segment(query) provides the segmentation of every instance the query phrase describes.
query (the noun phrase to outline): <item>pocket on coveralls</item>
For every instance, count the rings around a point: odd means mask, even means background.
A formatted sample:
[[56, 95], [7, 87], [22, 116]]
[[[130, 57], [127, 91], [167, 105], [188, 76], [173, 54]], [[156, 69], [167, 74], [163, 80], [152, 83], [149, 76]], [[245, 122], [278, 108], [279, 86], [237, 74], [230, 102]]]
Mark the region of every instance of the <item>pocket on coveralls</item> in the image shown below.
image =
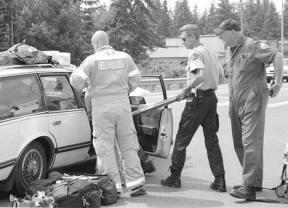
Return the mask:
[[261, 101], [259, 100], [260, 98], [260, 93], [258, 88], [254, 89], [256, 88], [251, 88], [249, 91], [246, 102], [245, 103], [245, 113], [254, 112], [255, 112], [259, 110], [259, 105]]
[[105, 154], [106, 150], [103, 145], [99, 144], [100, 140], [98, 139], [101, 137], [102, 133], [101, 129], [96, 129], [94, 132], [95, 135], [93, 139], [93, 145], [95, 150], [98, 155], [102, 155]]
[[125, 134], [126, 134], [127, 142], [128, 142], [128, 138], [131, 138], [129, 139], [129, 143], [127, 143], [127, 145], [129, 144], [129, 147], [138, 151], [139, 149], [139, 143], [137, 135], [137, 131], [136, 131], [134, 123], [131, 112], [131, 108], [129, 104], [129, 106], [124, 106], [122, 111], [126, 113], [126, 117], [121, 121], [124, 122], [126, 125], [127, 130]]

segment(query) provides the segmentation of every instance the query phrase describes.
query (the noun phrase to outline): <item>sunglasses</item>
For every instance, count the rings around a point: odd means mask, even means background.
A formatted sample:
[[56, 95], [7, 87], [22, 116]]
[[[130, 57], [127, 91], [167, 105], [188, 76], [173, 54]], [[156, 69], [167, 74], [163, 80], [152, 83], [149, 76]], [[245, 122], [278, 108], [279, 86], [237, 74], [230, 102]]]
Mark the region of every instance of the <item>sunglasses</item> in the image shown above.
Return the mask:
[[184, 43], [189, 37], [190, 39], [191, 36], [184, 37], [180, 36], [179, 36]]

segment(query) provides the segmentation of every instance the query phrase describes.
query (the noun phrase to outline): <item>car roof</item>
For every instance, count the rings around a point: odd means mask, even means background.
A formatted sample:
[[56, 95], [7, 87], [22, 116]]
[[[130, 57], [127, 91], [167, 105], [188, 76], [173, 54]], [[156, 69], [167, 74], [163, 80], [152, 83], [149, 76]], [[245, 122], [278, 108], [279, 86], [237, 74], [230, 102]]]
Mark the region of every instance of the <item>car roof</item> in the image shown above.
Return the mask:
[[71, 66], [51, 65], [52, 64], [37, 64], [33, 65], [14, 65], [0, 66], [0, 77], [10, 76], [15, 75], [29, 74], [34, 73], [56, 73], [63, 72], [61, 73], [73, 72], [73, 67]]

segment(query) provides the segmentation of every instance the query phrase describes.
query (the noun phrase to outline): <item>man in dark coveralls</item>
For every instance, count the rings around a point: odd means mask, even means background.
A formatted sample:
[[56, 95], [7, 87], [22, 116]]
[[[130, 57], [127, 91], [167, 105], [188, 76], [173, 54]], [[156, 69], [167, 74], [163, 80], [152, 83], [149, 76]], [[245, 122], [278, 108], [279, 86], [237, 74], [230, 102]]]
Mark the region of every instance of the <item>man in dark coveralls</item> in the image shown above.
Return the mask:
[[[248, 200], [256, 200], [256, 191], [262, 191], [263, 169], [263, 142], [264, 136], [265, 114], [269, 95], [275, 98], [278, 94], [282, 85], [283, 58], [281, 53], [276, 49], [264, 43], [246, 37], [241, 33], [239, 23], [232, 19], [227, 19], [221, 23], [219, 27], [213, 31], [228, 45], [225, 64], [225, 73], [228, 77], [228, 81], [230, 96], [230, 100], [229, 113], [231, 121], [234, 149], [243, 168], [242, 173], [243, 185], [234, 186], [230, 194], [231, 196]], [[275, 71], [275, 82], [268, 89], [266, 80], [265, 65], [273, 63]]]

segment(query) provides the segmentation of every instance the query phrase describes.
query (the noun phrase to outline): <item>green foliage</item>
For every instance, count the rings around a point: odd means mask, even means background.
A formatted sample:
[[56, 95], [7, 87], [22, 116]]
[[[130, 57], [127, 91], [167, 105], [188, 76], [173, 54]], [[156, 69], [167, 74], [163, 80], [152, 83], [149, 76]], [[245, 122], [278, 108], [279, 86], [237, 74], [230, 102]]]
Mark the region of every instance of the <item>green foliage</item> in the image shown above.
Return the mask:
[[150, 60], [148, 59], [142, 67], [141, 70], [142, 75], [143, 74], [156, 75], [162, 74], [163, 78], [175, 78], [186, 77], [186, 72], [187, 74], [186, 67], [186, 58], [185, 60], [173, 59], [162, 59]]
[[243, 23], [244, 21], [244, 34], [248, 36], [253, 37], [257, 36], [257, 35], [260, 31], [258, 30], [257, 32], [257, 24], [260, 24], [257, 21], [258, 18], [256, 17], [257, 13], [257, 6], [254, 2], [254, 0], [249, 0], [243, 7], [243, 17], [245, 17]]
[[161, 39], [163, 39], [167, 37], [170, 37], [170, 29], [172, 20], [170, 18], [167, 6], [167, 1], [165, 0], [163, 2], [163, 4], [161, 4], [160, 0], [152, 0], [152, 2], [154, 6], [153, 8], [149, 8], [152, 18], [153, 22], [155, 25], [157, 33]]
[[213, 3], [212, 3], [208, 14], [206, 23], [204, 29], [204, 33], [206, 34], [210, 34], [214, 33], [213, 30], [214, 28], [215, 30], [215, 25], [219, 25], [219, 21], [217, 19], [217, 14], [216, 9]]
[[189, 8], [188, 1], [186, 0], [182, 0], [184, 1], [177, 1], [175, 7], [173, 19], [173, 23], [172, 34], [173, 37], [177, 37], [179, 34], [179, 28], [186, 24], [190, 24], [194, 21], [193, 20], [192, 14]]
[[285, 0], [284, 6], [284, 10], [283, 14], [284, 18], [284, 29], [285, 27], [284, 32], [284, 36], [287, 40], [288, 36], [288, 28], [287, 30], [288, 26], [288, 0]]
[[56, 50], [70, 52], [72, 56], [72, 63], [78, 64], [84, 59], [83, 53], [87, 47], [91, 47], [83, 40], [82, 34], [84, 29], [84, 24], [82, 20], [82, 13], [80, 10], [80, 1], [76, 1], [64, 0], [60, 1], [56, 0], [18, 0], [12, 2], [12, 7], [11, 5], [13, 16], [14, 42], [17, 43], [26, 40], [26, 43], [35, 47], [41, 50]]
[[207, 13], [205, 9], [205, 12], [203, 14], [200, 18], [198, 22], [199, 27], [200, 31], [201, 36], [202, 35], [207, 34], [205, 30], [206, 26], [207, 18]]
[[0, 51], [3, 50], [7, 49], [9, 46], [9, 20], [10, 22], [9, 13], [9, 5], [7, 0], [0, 0]]
[[263, 33], [262, 34], [264, 39], [269, 40], [281, 39], [280, 38], [280, 20], [278, 14], [276, 13], [276, 9], [274, 4], [275, 3], [271, 2], [267, 13], [266, 16], [263, 29]]
[[149, 9], [147, 8], [145, 4], [153, 8], [151, 1], [145, 0], [146, 1], [138, 0], [133, 1], [129, 0], [114, 0], [111, 5], [110, 9], [111, 15], [111, 19], [108, 20], [108, 32], [111, 39], [110, 44], [116, 49], [125, 51], [133, 57], [136, 63], [140, 63], [147, 58], [147, 51], [152, 50], [156, 46], [164, 46], [160, 38], [157, 34], [152, 19]]
[[167, 6], [167, 2], [168, 1], [164, 0], [161, 9], [161, 19], [159, 25], [159, 30], [161, 35], [165, 37], [171, 37], [171, 28], [172, 20], [170, 16], [170, 12], [168, 10]]
[[197, 4], [195, 4], [192, 15], [192, 22], [190, 23], [194, 24], [198, 24], [198, 9]]
[[238, 4], [234, 5], [237, 7], [235, 8], [231, 3], [230, 5], [229, 0], [220, 0], [220, 2], [218, 4], [218, 8], [216, 9], [218, 25], [224, 20], [230, 18], [237, 20], [239, 20], [239, 15], [237, 13], [239, 10], [239, 6]]
[[[212, 34], [214, 28], [218, 26], [222, 20], [229, 18], [240, 19], [241, 9], [240, 1], [234, 1], [231, 3], [227, 0], [220, 0], [215, 3], [211, 3], [210, 7], [203, 14], [199, 16], [197, 8], [197, 1], [191, 13], [188, 4], [189, 0], [178, 0], [175, 4], [173, 11], [168, 11], [167, 4], [167, 0], [113, 0], [109, 9], [99, 4], [99, 0], [0, 0], [0, 51], [5, 50], [11, 46], [10, 42], [18, 43], [25, 39], [27, 43], [41, 50], [56, 50], [70, 52], [72, 55], [72, 63], [78, 65], [85, 57], [93, 52], [90, 42], [92, 34], [97, 30], [101, 29], [109, 33], [112, 45], [115, 49], [127, 51], [138, 63], [144, 65], [148, 61], [147, 50], [153, 50], [155, 46], [163, 46], [164, 37], [177, 37], [179, 34], [179, 28], [185, 24], [192, 23], [198, 24], [202, 34]], [[279, 15], [275, 9], [275, 5], [269, 0], [242, 0], [243, 4], [243, 22], [244, 34], [250, 36], [260, 39], [279, 39], [280, 33], [280, 22]], [[167, 76], [182, 76], [182, 68], [177, 69], [175, 62], [171, 63], [172, 68], [166, 65], [154, 63], [152, 69], [149, 65], [145, 65], [153, 71], [163, 73]], [[285, 0], [284, 19], [284, 34], [287, 39], [288, 36], [288, 0]], [[92, 6], [85, 10], [81, 10], [80, 6], [83, 1]]]
[[264, 1], [257, 0], [255, 3], [253, 0], [249, 0], [244, 6], [244, 34], [248, 36], [253, 37], [257, 39], [276, 40], [280, 38], [280, 22], [279, 15], [276, 11], [275, 5], [272, 1], [270, 4], [269, 0], [262, 0]]

